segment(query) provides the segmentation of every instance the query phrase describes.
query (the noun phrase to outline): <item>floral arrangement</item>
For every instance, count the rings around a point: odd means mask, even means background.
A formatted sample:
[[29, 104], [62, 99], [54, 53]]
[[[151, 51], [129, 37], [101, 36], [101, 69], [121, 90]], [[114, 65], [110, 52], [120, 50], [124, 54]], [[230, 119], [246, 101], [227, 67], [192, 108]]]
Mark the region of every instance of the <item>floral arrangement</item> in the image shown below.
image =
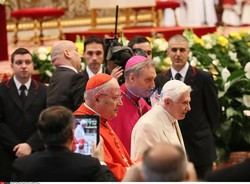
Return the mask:
[[9, 4], [9, 0], [0, 0], [0, 4], [4, 5], [8, 5]]
[[[204, 35], [200, 38], [191, 31], [186, 29], [183, 34], [189, 40], [190, 52], [189, 57], [190, 65], [213, 73], [214, 78], [218, 91], [219, 102], [221, 107], [221, 114], [219, 124], [216, 128], [215, 133], [216, 148], [218, 161], [227, 160], [230, 152], [237, 151], [250, 150], [250, 68], [250, 31], [243, 31], [239, 33], [235, 32], [231, 32], [228, 37], [216, 33]], [[153, 60], [156, 64], [156, 68], [157, 72], [162, 72], [167, 70], [171, 64], [171, 59], [165, 54], [168, 47], [167, 41], [160, 35], [157, 35], [153, 38], [148, 38], [152, 44], [152, 50]]]
[[36, 50], [33, 51], [32, 56], [33, 56], [34, 68], [37, 70], [39, 70], [39, 74], [40, 78], [39, 80], [45, 83], [48, 83], [50, 78], [55, 70], [55, 67], [52, 65], [50, 53], [51, 51], [51, 47], [41, 47]]
[[[51, 47], [39, 47], [39, 48], [33, 51], [32, 53], [34, 65], [35, 70], [36, 70], [40, 71], [38, 72], [40, 77], [39, 79], [41, 82], [48, 83], [52, 75], [55, 70], [55, 67], [52, 65], [50, 53], [51, 53]], [[80, 54], [83, 54], [83, 43], [84, 37], [82, 40], [78, 35], [75, 44]], [[85, 62], [83, 58], [82, 63], [82, 67], [84, 70], [85, 66]]]
[[228, 158], [230, 152], [235, 151], [239, 151], [250, 150], [250, 71], [250, 31], [243, 31], [239, 33], [235, 32], [231, 32], [228, 37], [226, 37], [217, 33], [204, 35], [200, 38], [195, 35], [192, 31], [185, 31], [184, 35], [188, 38], [191, 50], [189, 58], [191, 65], [202, 69], [211, 71], [214, 75], [215, 83], [217, 87], [218, 91], [219, 102], [221, 107], [221, 111], [220, 122], [215, 131], [215, 138], [217, 151], [218, 161], [225, 160]]
[[[189, 41], [190, 51], [189, 60], [191, 65], [213, 73], [214, 78], [218, 91], [219, 102], [221, 107], [221, 113], [220, 122], [215, 131], [215, 137], [218, 161], [225, 160], [231, 151], [244, 150], [250, 150], [250, 68], [250, 31], [243, 31], [239, 33], [235, 32], [231, 32], [228, 37], [217, 33], [209, 34], [205, 35], [200, 38], [191, 31], [187, 30], [182, 34], [187, 37]], [[156, 64], [156, 69], [158, 73], [166, 70], [171, 66], [171, 60], [167, 57], [166, 52], [169, 43], [160, 35], [156, 35], [151, 38], [147, 38], [151, 41], [152, 47], [153, 60]], [[35, 68], [39, 69], [42, 78], [44, 78], [48, 81], [55, 69], [51, 64], [50, 49], [52, 48], [40, 48], [33, 52], [33, 56], [35, 64]], [[84, 38], [82, 39], [78, 36], [76, 42], [76, 46], [81, 54], [83, 51], [83, 44]], [[119, 41], [126, 45], [127, 45], [128, 41], [125, 37], [121, 37]], [[83, 67], [85, 66], [83, 60]]]

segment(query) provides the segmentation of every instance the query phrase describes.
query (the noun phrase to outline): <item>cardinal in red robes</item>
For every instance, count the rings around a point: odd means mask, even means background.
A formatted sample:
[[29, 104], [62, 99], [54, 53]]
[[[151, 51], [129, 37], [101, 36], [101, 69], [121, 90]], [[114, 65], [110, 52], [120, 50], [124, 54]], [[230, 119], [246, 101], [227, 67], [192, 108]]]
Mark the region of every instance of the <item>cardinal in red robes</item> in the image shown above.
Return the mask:
[[118, 181], [121, 181], [125, 174], [127, 170], [133, 163], [130, 158], [129, 155], [120, 140], [111, 127], [108, 122], [115, 117], [120, 106], [122, 106], [121, 95], [119, 85], [116, 79], [109, 75], [102, 73], [94, 76], [89, 80], [86, 86], [85, 96], [84, 94], [85, 102], [73, 113], [76, 115], [100, 115], [100, 134], [104, 141], [104, 153], [105, 155], [104, 160], [107, 165], [113, 173]]

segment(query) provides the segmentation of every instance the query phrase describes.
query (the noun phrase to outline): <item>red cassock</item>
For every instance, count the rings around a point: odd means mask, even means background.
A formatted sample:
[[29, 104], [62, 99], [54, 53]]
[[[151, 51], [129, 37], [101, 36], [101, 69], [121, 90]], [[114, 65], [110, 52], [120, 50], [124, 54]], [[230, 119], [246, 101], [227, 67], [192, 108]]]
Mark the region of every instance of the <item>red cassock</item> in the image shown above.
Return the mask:
[[232, 5], [236, 4], [236, 0], [223, 0], [223, 5], [230, 4], [228, 5]]
[[[100, 134], [104, 140], [104, 144], [105, 162], [112, 172], [118, 181], [121, 181], [125, 174], [128, 167], [130, 167], [133, 163], [130, 158], [126, 150], [118, 137], [113, 130], [109, 124], [105, 119], [101, 118], [100, 129]], [[76, 115], [92, 115], [96, 113], [94, 112], [83, 104], [73, 113]]]

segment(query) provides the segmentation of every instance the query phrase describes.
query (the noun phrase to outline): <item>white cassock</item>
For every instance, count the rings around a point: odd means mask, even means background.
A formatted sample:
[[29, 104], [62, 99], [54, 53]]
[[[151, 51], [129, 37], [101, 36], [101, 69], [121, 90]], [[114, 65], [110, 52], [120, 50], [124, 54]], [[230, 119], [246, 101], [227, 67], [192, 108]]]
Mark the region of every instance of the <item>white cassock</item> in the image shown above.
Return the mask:
[[[169, 27], [172, 26], [177, 26], [176, 23], [175, 17], [174, 14], [174, 10], [170, 8], [166, 8], [164, 11], [163, 18], [163, 26]], [[181, 6], [175, 9], [176, 13], [177, 19], [179, 26], [185, 26], [186, 24], [186, 9], [183, 2], [179, 5]]]
[[205, 24], [211, 26], [215, 25], [217, 22], [217, 17], [215, 9], [215, 2], [218, 2], [215, 0], [185, 0], [187, 7], [187, 24], [190, 26], [200, 26]]
[[242, 0], [236, 0], [236, 4], [231, 6], [231, 8], [229, 9], [224, 9], [222, 15], [222, 22], [227, 25], [238, 26], [241, 24], [240, 16], [241, 12], [242, 5], [241, 7]]
[[249, 2], [244, 4], [242, 10], [241, 24], [248, 24], [249, 26], [250, 22], [250, 0]]
[[85, 138], [85, 133], [83, 128], [81, 124], [77, 126], [74, 131], [74, 136], [76, 140], [83, 139]]
[[134, 127], [132, 131], [131, 142], [131, 159], [135, 161], [143, 156], [144, 151], [158, 143], [165, 142], [171, 144], [180, 146], [186, 154], [185, 148], [180, 128], [177, 121], [159, 104], [155, 104], [151, 109], [138, 120]]

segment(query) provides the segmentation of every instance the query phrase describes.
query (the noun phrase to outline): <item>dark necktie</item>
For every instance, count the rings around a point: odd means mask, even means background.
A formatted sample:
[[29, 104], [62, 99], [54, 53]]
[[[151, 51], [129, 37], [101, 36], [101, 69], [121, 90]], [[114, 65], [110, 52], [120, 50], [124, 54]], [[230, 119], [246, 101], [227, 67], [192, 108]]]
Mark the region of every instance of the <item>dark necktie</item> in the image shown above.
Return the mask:
[[25, 90], [27, 89], [25, 85], [21, 85], [20, 90], [21, 90], [20, 97], [24, 105], [26, 99], [26, 95]]
[[177, 80], [181, 80], [182, 76], [180, 73], [176, 73], [175, 78]]

